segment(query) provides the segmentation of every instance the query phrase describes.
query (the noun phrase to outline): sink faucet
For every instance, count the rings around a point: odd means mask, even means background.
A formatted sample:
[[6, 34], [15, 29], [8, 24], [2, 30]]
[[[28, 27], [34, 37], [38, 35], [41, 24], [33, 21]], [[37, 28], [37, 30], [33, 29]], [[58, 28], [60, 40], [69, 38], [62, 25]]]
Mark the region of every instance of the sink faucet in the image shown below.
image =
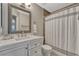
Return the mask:
[[24, 31], [22, 31], [22, 33], [21, 37], [24, 37]]

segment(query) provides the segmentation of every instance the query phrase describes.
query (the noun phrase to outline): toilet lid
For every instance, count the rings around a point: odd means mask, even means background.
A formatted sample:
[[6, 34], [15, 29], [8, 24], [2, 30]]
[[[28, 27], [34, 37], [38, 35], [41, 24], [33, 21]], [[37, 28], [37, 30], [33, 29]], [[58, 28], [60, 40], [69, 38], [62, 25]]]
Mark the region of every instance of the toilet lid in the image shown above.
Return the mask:
[[53, 48], [51, 46], [47, 45], [43, 45], [42, 48], [46, 50], [51, 50]]

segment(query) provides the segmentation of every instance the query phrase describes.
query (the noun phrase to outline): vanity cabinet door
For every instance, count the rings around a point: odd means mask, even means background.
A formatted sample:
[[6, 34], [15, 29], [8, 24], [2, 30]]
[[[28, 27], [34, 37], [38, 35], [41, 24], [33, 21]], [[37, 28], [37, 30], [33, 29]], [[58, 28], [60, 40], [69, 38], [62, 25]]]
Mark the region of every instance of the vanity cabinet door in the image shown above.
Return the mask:
[[31, 40], [29, 44], [28, 49], [31, 49], [39, 46], [39, 47], [43, 45], [43, 39], [33, 39], [35, 40]]
[[0, 52], [0, 55], [5, 56], [27, 56], [27, 49], [25, 48], [19, 48], [15, 49], [11, 49]]
[[29, 56], [42, 56], [41, 49], [41, 47], [35, 47], [37, 48], [29, 49]]

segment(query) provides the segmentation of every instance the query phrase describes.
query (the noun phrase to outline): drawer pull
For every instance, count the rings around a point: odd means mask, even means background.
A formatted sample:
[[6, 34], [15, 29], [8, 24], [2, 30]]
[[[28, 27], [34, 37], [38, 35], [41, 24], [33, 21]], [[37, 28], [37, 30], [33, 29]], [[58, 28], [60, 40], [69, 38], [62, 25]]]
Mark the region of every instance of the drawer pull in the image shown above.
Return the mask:
[[37, 51], [34, 52], [37, 53]]
[[78, 21], [79, 19], [79, 14], [78, 16]]
[[29, 48], [24, 48], [27, 49]]
[[36, 43], [35, 45], [37, 45]]

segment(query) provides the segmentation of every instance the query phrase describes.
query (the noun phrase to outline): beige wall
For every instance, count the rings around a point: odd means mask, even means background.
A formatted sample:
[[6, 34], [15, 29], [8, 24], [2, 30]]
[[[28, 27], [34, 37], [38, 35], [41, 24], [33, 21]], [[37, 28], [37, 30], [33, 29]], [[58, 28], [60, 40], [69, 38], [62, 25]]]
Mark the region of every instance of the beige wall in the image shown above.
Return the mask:
[[[32, 33], [39, 35], [41, 35], [42, 37], [43, 33], [43, 22], [44, 18], [43, 13], [43, 9], [37, 5], [33, 3], [31, 8], [32, 20]], [[37, 26], [37, 33], [34, 33], [33, 24], [35, 22]]]

